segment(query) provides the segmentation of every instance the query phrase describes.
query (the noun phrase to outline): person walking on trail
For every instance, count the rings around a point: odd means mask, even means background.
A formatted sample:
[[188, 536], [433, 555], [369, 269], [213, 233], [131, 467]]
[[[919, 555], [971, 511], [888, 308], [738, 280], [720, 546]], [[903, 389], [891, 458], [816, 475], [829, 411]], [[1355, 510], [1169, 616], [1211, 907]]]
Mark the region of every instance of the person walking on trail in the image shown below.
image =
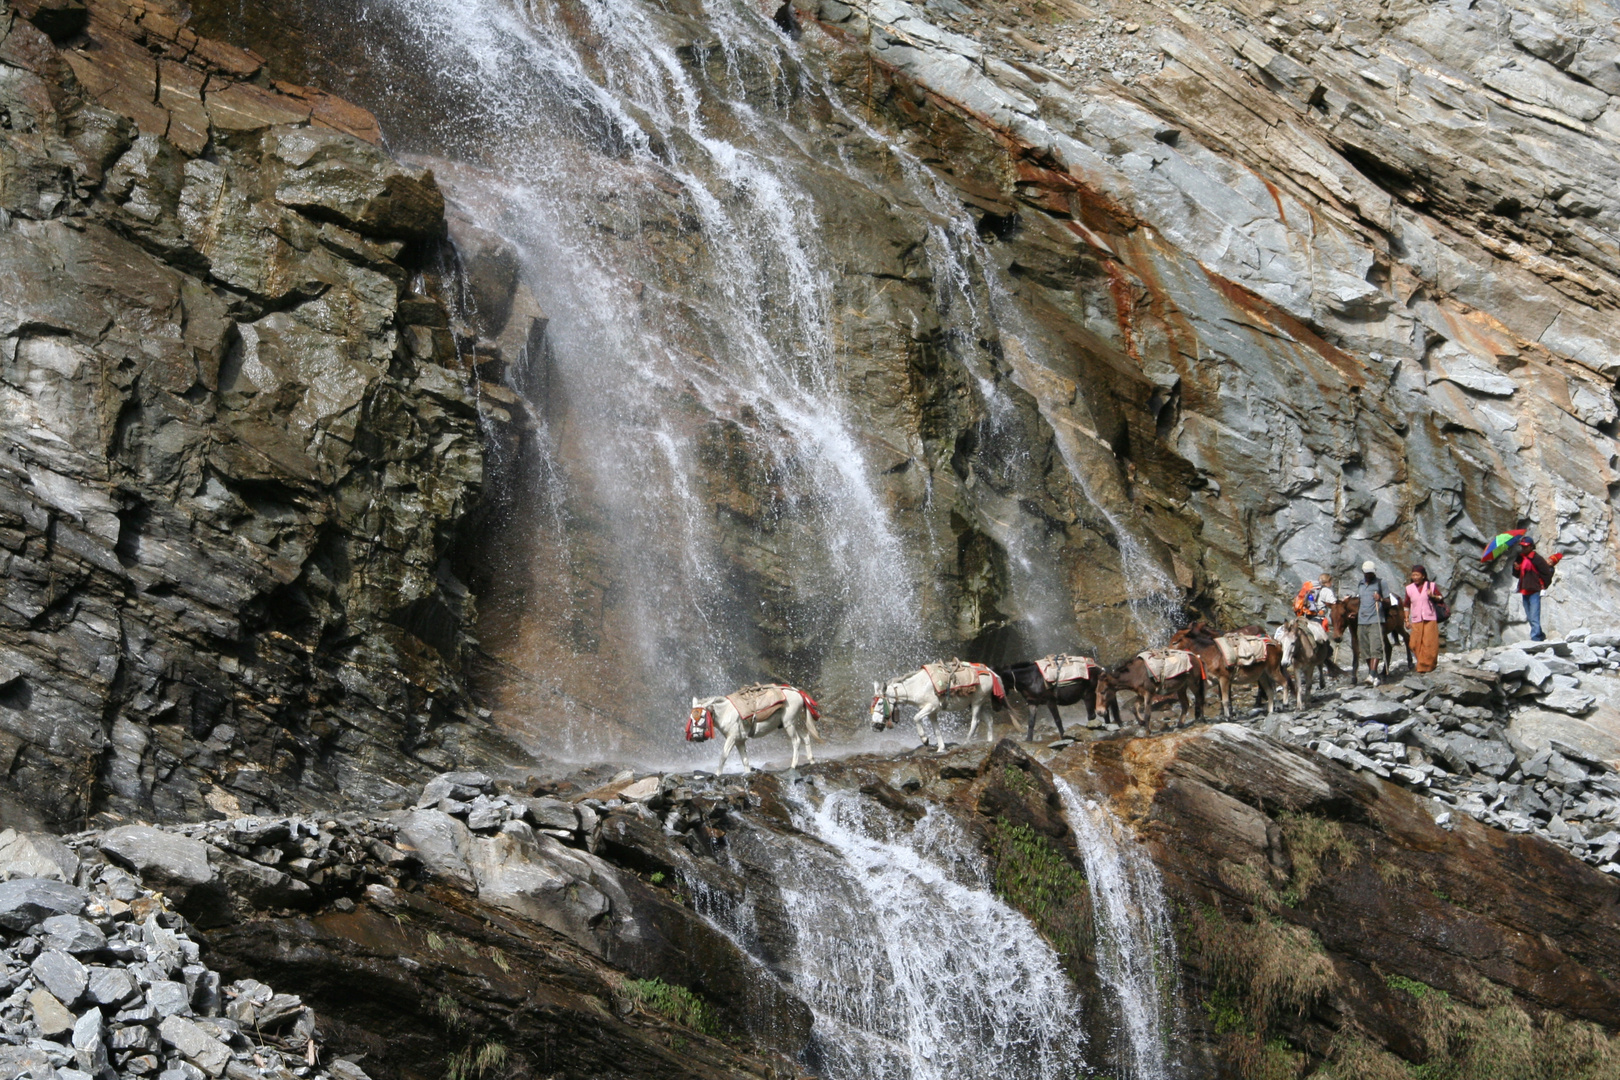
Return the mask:
[[1418, 564], [1412, 567], [1403, 605], [1406, 610], [1410, 646], [1415, 661], [1414, 670], [1419, 673], [1435, 671], [1439, 647], [1439, 619], [1436, 604], [1443, 599], [1439, 589], [1428, 577], [1425, 566]]
[[1358, 652], [1367, 659], [1369, 673], [1368, 682], [1378, 686], [1383, 652], [1383, 606], [1391, 596], [1377, 575], [1375, 564], [1370, 560], [1362, 563], [1363, 579], [1357, 585], [1358, 605], [1355, 639]]
[[1531, 641], [1542, 641], [1546, 638], [1541, 625], [1541, 603], [1542, 593], [1553, 578], [1556, 563], [1562, 558], [1562, 553], [1555, 553], [1550, 562], [1536, 551], [1534, 538], [1526, 536], [1521, 539], [1513, 556], [1513, 572], [1519, 583], [1518, 592], [1522, 595], [1525, 614], [1529, 624]]

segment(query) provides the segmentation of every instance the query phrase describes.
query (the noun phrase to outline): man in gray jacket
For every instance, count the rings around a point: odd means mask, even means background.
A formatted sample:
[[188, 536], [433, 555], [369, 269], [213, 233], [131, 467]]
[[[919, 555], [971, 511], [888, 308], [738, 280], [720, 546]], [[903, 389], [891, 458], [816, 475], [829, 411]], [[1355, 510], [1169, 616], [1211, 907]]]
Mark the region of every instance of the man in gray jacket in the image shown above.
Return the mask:
[[1357, 583], [1358, 607], [1355, 644], [1358, 653], [1367, 659], [1369, 673], [1368, 682], [1376, 686], [1382, 676], [1384, 603], [1389, 594], [1376, 574], [1375, 564], [1370, 560], [1362, 563], [1363, 579]]

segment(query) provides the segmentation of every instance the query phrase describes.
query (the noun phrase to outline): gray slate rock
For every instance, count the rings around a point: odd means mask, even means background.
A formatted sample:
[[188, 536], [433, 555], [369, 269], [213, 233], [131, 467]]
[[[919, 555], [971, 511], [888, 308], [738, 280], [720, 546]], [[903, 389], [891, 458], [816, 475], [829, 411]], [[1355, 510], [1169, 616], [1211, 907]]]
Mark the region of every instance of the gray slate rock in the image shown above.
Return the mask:
[[1583, 715], [1596, 707], [1596, 699], [1594, 695], [1576, 689], [1560, 688], [1549, 693], [1541, 699], [1540, 703], [1543, 708], [1575, 715]]
[[190, 1015], [192, 1011], [190, 993], [184, 983], [167, 980], [153, 982], [146, 992], [147, 1003], [156, 1011], [158, 1017], [165, 1018], [176, 1015]]
[[47, 918], [40, 924], [46, 935], [43, 943], [46, 948], [55, 949], [73, 954], [93, 953], [103, 948], [107, 945], [107, 938], [96, 925], [81, 917], [72, 915], [58, 915]]
[[1403, 704], [1395, 700], [1379, 697], [1345, 702], [1339, 705], [1339, 713], [1360, 723], [1373, 722], [1384, 724], [1393, 723], [1405, 718], [1410, 710]]
[[33, 878], [0, 882], [0, 925], [13, 930], [26, 930], [51, 916], [61, 914], [75, 915], [82, 911], [88, 901], [85, 893], [75, 887], [47, 879]]
[[42, 878], [71, 883], [76, 880], [79, 864], [78, 856], [57, 838], [41, 833], [20, 833], [7, 829], [0, 832], [0, 880], [19, 878]]
[[195, 1022], [177, 1015], [172, 1015], [165, 1018], [159, 1026], [159, 1035], [164, 1043], [174, 1047], [185, 1059], [210, 1076], [217, 1077], [223, 1074], [231, 1056], [229, 1048], [209, 1034]]
[[56, 950], [48, 950], [41, 953], [31, 964], [31, 969], [39, 983], [65, 1005], [71, 1008], [82, 997], [87, 987], [88, 973], [84, 965], [66, 953]]
[[134, 1000], [138, 997], [139, 988], [134, 978], [124, 969], [92, 965], [88, 970], [86, 997], [92, 1003], [103, 1006], [118, 1006]]
[[105, 1037], [105, 1025], [103, 1017], [99, 1009], [92, 1008], [80, 1016], [73, 1029], [72, 1040], [76, 1062], [80, 1069], [94, 1077], [100, 1077], [111, 1072], [111, 1064]]
[[131, 825], [112, 830], [97, 840], [101, 850], [118, 861], [132, 868], [148, 884], [165, 884], [191, 886], [206, 884], [214, 878], [214, 872], [208, 860], [209, 846], [199, 841], [144, 825]]
[[485, 773], [472, 771], [444, 773], [429, 781], [424, 787], [418, 807], [432, 807], [446, 798], [461, 802], [469, 802], [486, 792], [493, 790], [493, 780]]

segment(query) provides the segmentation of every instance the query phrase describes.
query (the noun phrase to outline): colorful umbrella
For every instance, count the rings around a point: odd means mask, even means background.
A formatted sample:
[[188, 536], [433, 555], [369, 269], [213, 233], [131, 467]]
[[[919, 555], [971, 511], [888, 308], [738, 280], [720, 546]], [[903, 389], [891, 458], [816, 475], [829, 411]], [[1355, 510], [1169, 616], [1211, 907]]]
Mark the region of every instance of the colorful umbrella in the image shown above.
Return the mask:
[[1490, 561], [1513, 545], [1525, 539], [1526, 530], [1512, 530], [1499, 534], [1490, 541], [1481, 557], [1482, 561]]

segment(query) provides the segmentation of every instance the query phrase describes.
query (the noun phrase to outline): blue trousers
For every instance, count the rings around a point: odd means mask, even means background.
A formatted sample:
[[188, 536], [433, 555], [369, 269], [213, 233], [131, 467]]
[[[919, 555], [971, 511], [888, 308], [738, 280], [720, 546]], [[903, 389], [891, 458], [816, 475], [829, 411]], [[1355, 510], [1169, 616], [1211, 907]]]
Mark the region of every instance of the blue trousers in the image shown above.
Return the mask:
[[1530, 640], [1535, 641], [1542, 641], [1546, 639], [1540, 622], [1542, 593], [1537, 592], [1522, 594], [1523, 603], [1530, 630]]

